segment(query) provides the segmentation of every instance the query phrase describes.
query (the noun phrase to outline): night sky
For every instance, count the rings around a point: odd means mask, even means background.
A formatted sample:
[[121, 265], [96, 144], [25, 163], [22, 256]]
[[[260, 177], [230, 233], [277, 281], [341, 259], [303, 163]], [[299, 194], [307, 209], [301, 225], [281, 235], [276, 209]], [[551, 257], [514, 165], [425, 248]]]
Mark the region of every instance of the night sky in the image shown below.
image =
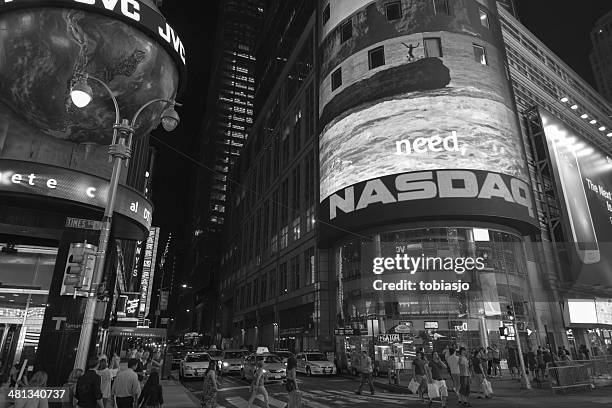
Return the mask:
[[[181, 126], [171, 134], [158, 129], [154, 135], [182, 152], [193, 155], [198, 141], [202, 136], [200, 131], [205, 110], [205, 104], [215, 32], [218, 0], [193, 1], [179, 0], [165, 0], [161, 11], [180, 34], [187, 51], [188, 65], [188, 83], [186, 91], [179, 99], [186, 107], [177, 109], [181, 116]], [[554, 52], [588, 82], [595, 86], [589, 62], [591, 47], [589, 34], [596, 20], [612, 8], [610, 0], [589, 0], [581, 4], [571, 0], [517, 0], [520, 21]], [[162, 227], [162, 243], [171, 231], [181, 241], [186, 240], [188, 214], [191, 210], [188, 205], [188, 191], [193, 189], [195, 164], [153, 139], [152, 144], [158, 148], [153, 190], [155, 207], [154, 225]]]

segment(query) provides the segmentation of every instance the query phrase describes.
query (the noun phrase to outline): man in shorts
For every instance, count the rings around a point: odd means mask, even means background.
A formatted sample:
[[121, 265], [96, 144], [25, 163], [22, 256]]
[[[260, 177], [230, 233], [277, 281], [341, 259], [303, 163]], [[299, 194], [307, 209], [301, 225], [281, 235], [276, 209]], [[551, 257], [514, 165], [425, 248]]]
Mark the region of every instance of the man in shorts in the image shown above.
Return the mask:
[[432, 358], [428, 365], [429, 367], [429, 373], [431, 384], [437, 388], [441, 398], [442, 408], [446, 407], [446, 400], [448, 396], [448, 391], [445, 380], [443, 378], [442, 374], [447, 367], [442, 361], [439, 356], [437, 352], [433, 351], [431, 356]]
[[451, 348], [449, 351], [449, 356], [447, 359], [447, 363], [449, 367], [452, 381], [453, 381], [453, 391], [458, 394], [460, 383], [459, 357], [455, 349]]

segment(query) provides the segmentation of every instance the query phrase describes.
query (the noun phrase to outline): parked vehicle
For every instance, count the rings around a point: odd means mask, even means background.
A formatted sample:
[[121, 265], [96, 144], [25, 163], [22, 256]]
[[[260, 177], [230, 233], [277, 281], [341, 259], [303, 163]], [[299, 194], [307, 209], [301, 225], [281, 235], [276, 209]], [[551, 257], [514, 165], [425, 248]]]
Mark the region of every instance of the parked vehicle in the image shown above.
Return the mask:
[[211, 360], [210, 356], [206, 353], [188, 353], [182, 361], [181, 361], [179, 369], [179, 379], [194, 378], [203, 377], [208, 366]]
[[220, 361], [220, 369], [222, 374], [240, 374], [243, 363], [244, 358], [248, 356], [249, 352], [243, 349], [229, 349], [223, 351]]
[[241, 371], [241, 378], [251, 381], [252, 380], [257, 369], [257, 362], [262, 360], [264, 364], [263, 367], [265, 374], [265, 382], [274, 381], [282, 381], [286, 379], [286, 365], [282, 362], [281, 358], [272, 353], [266, 352], [264, 353], [256, 354], [252, 354], [246, 357], [243, 361]]
[[309, 352], [307, 353], [301, 353], [296, 356], [297, 362], [297, 366], [296, 371], [299, 372], [304, 373], [308, 376], [319, 374], [320, 375], [336, 375], [336, 368], [333, 362], [330, 362], [324, 354], [319, 352]]

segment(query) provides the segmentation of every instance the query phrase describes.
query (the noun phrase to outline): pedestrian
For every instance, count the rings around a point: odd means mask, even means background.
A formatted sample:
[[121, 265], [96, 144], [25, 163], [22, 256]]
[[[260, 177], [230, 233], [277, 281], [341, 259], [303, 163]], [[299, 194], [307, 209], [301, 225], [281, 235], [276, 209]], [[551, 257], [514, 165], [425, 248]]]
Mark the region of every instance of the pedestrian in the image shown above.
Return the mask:
[[115, 352], [111, 360], [109, 367], [109, 369], [111, 373], [111, 378], [112, 378], [111, 382], [115, 380], [114, 379], [118, 373], [120, 368], [120, 359], [119, 355]]
[[540, 348], [542, 347], [538, 347], [538, 349], [536, 353], [536, 369], [537, 371], [536, 380], [538, 383], [542, 383], [544, 379], [544, 376], [546, 365], [544, 358], [544, 351]]
[[460, 385], [460, 381], [459, 356], [454, 348], [449, 348], [449, 357], [447, 358], [447, 362], [453, 385], [453, 391], [458, 395]]
[[103, 408], [103, 399], [101, 388], [101, 379], [95, 370], [98, 366], [99, 361], [95, 356], [87, 361], [87, 369], [83, 375], [78, 379], [76, 387], [75, 396], [78, 407], [87, 408]]
[[297, 365], [297, 361], [295, 357], [291, 356], [287, 361], [286, 382], [286, 389], [288, 393], [289, 399], [288, 404], [286, 408], [301, 408], [301, 397], [299, 389], [297, 383], [297, 374], [296, 369]]
[[10, 390], [10, 377], [4, 374], [0, 374], [0, 408], [5, 408], [10, 407], [12, 403], [12, 399], [8, 399], [8, 393]]
[[362, 356], [359, 362], [359, 367], [361, 378], [360, 384], [356, 394], [360, 395], [362, 391], [365, 382], [367, 382], [371, 391], [371, 395], [375, 394], [373, 383], [372, 373], [373, 373], [372, 361], [365, 349], [362, 353]]
[[526, 354], [526, 359], [525, 361], [529, 371], [531, 372], [533, 380], [537, 380], [537, 372], [538, 366], [535, 352], [533, 351], [532, 347], [528, 347], [528, 351]]
[[512, 379], [514, 379], [518, 378], [518, 361], [519, 359], [517, 349], [512, 346], [514, 345], [509, 344], [507, 349], [508, 353], [507, 360], [508, 364], [508, 368]]
[[138, 399], [138, 407], [155, 408], [160, 408], [163, 403], [163, 396], [162, 387], [160, 383], [159, 375], [159, 371], [153, 371], [149, 376], [143, 388]]
[[203, 408], [213, 408], [217, 407], [217, 394], [219, 386], [217, 379], [216, 371], [213, 367], [217, 366], [210, 361], [204, 375], [203, 391], [201, 400]]
[[153, 355], [152, 359], [151, 360], [151, 371], [155, 370], [159, 372], [161, 376], [163, 361], [161, 353], [159, 350], [156, 350]]
[[10, 373], [10, 386], [11, 388], [16, 386], [20, 387], [24, 387], [28, 385], [28, 381], [27, 377], [24, 372], [20, 379], [19, 377], [19, 373], [20, 375], [21, 369], [20, 364], [17, 363], [11, 368]]
[[469, 402], [470, 388], [471, 377], [470, 368], [467, 351], [464, 347], [461, 347], [459, 351], [460, 356], [459, 359], [460, 381], [459, 396], [459, 404], [468, 407], [472, 406]]
[[472, 357], [471, 362], [470, 360], [473, 375], [475, 380], [477, 384], [479, 384], [481, 395], [477, 395], [479, 399], [483, 397], [488, 398], [486, 390], [484, 384], [483, 384], [486, 377], [484, 368], [482, 364], [481, 354], [481, 350], [475, 350]]
[[260, 359], [257, 363], [258, 367], [254, 375], [253, 381], [251, 385], [251, 395], [249, 399], [248, 408], [252, 408], [252, 405], [257, 395], [262, 395], [264, 399], [265, 407], [269, 408], [269, 397], [264, 385], [265, 381], [265, 373], [263, 369], [264, 361]]
[[96, 372], [100, 377], [101, 381], [100, 387], [102, 392], [103, 404], [105, 408], [110, 398], [112, 375], [111, 371], [108, 367], [108, 363], [106, 358], [102, 358], [99, 362]]
[[147, 351], [143, 351], [145, 352], [142, 352], [140, 357], [138, 361], [138, 364], [135, 370], [138, 376], [139, 381], [143, 381], [145, 378], [149, 368], [149, 352]]
[[[15, 398], [15, 408], [48, 408], [48, 400], [46, 396], [39, 396], [41, 395], [36, 393], [46, 388], [47, 384], [48, 376], [46, 372], [41, 370], [34, 373], [27, 386], [26, 385], [23, 389], [28, 398]], [[28, 391], [32, 390], [32, 396], [28, 395]]]
[[492, 344], [493, 365], [493, 370], [494, 376], [501, 378], [502, 377], [500, 352], [496, 344]]
[[67, 390], [68, 396], [68, 401], [63, 402], [63, 407], [68, 408], [73, 408], [76, 404], [75, 397], [76, 387], [78, 380], [83, 374], [83, 370], [79, 368], [72, 370], [68, 377], [67, 382], [62, 386]]
[[[446, 400], [448, 396], [448, 391], [447, 386], [442, 374], [447, 367], [441, 360], [437, 352], [433, 351], [431, 355], [431, 360], [428, 364], [429, 370], [429, 376], [432, 384], [436, 389], [441, 398], [442, 408], [446, 407]], [[429, 404], [430, 408], [432, 404], [431, 398]]]
[[493, 354], [492, 347], [489, 346], [488, 345], [486, 354], [487, 358], [487, 375], [490, 376], [492, 375], [493, 371]]
[[427, 377], [426, 379], [427, 371], [427, 360], [425, 360], [425, 356], [423, 351], [417, 351], [415, 359], [413, 361], [413, 377], [416, 382], [419, 383], [419, 387], [418, 392], [421, 399], [421, 402], [425, 402], [424, 395], [427, 391]]
[[111, 390], [111, 394], [115, 399], [117, 408], [132, 408], [137, 400], [141, 390], [139, 379], [135, 371], [134, 371], [138, 364], [138, 359], [128, 359], [128, 368], [124, 370], [119, 371], [113, 383]]

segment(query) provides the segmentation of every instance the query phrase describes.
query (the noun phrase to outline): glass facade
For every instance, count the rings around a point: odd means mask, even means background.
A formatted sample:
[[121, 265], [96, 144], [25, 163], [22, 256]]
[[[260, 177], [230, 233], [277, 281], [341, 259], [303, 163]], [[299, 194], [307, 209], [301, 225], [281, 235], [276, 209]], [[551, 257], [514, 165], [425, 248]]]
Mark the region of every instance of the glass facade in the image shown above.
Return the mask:
[[[507, 313], [510, 307], [519, 322], [521, 337], [526, 336], [526, 328], [532, 325], [532, 300], [528, 298], [527, 266], [523, 242], [520, 236], [502, 230], [462, 227], [437, 227], [409, 229], [374, 233], [371, 240], [357, 238], [346, 241], [334, 249], [335, 282], [337, 298], [336, 310], [337, 328], [335, 332], [337, 349], [345, 366], [351, 368], [351, 357], [363, 349], [374, 353], [377, 366], [382, 371], [390, 355], [395, 356], [395, 360], [408, 363], [418, 348], [423, 347], [427, 351], [442, 351], [447, 346], [464, 346], [470, 348], [480, 345], [496, 344], [503, 350], [514, 337], [500, 338], [500, 326], [508, 326]], [[463, 282], [452, 290], [436, 289], [436, 284], [455, 283]], [[396, 283], [413, 282], [412, 290]], [[527, 347], [528, 337], [520, 339]], [[508, 333], [514, 333], [513, 329], [508, 327]], [[432, 286], [420, 287], [421, 283]]]

